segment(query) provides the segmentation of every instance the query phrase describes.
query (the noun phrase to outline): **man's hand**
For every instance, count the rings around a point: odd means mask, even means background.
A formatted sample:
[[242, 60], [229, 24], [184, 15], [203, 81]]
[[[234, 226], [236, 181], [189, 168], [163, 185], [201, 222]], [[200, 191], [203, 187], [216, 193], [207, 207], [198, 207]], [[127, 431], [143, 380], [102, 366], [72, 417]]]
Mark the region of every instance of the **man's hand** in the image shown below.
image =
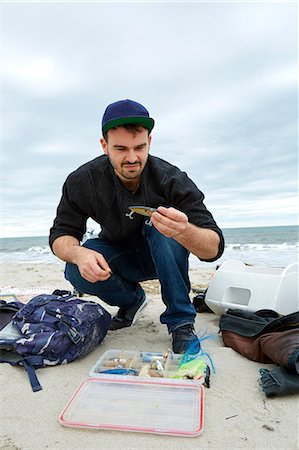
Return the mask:
[[112, 272], [107, 262], [102, 254], [90, 249], [85, 248], [81, 246], [76, 249], [76, 254], [74, 258], [74, 261], [78, 268], [82, 277], [88, 281], [92, 283], [99, 281], [106, 281], [110, 277]]
[[151, 216], [151, 220], [156, 229], [162, 234], [168, 238], [172, 238], [182, 245], [190, 252], [204, 260], [209, 260], [214, 258], [218, 255], [220, 239], [216, 232], [210, 229], [198, 227], [188, 221], [186, 214], [172, 207], [168, 208], [163, 207], [159, 207]]
[[57, 238], [53, 243], [52, 247], [54, 254], [64, 261], [77, 265], [81, 275], [83, 278], [92, 283], [99, 281], [105, 281], [110, 277], [112, 272], [108, 264], [103, 255], [93, 250], [80, 246], [80, 242], [75, 237], [66, 235]]
[[175, 238], [186, 231], [188, 222], [188, 218], [186, 214], [172, 207], [168, 208], [160, 206], [151, 216], [151, 220], [156, 229], [162, 234], [167, 237], [171, 238]]

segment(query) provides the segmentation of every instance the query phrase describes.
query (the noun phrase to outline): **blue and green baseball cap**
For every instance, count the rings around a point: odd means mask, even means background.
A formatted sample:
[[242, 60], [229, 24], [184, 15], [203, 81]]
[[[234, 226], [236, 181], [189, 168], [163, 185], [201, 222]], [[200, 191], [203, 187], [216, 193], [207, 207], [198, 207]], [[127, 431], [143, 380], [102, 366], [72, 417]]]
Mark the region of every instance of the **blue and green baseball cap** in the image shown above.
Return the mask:
[[109, 105], [106, 109], [103, 116], [102, 123], [102, 130], [103, 134], [112, 128], [128, 124], [139, 124], [143, 126], [149, 130], [149, 133], [153, 129], [154, 125], [154, 119], [149, 117], [149, 113], [145, 107], [138, 103], [132, 100], [127, 99], [115, 102]]

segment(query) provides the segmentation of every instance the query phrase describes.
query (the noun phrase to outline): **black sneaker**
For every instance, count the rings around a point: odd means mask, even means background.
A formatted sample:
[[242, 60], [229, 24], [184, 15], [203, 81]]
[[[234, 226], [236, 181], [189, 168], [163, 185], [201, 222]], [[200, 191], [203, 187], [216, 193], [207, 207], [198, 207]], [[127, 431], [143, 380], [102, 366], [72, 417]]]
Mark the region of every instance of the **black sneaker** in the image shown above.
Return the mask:
[[172, 346], [174, 353], [183, 354], [188, 350], [193, 354], [197, 354], [200, 350], [200, 343], [198, 338], [194, 331], [194, 326], [191, 324], [181, 326], [172, 332]]
[[112, 319], [109, 330], [115, 330], [130, 326], [134, 324], [139, 316], [141, 312], [145, 307], [148, 304], [149, 300], [145, 295], [140, 304], [125, 308], [120, 307], [116, 315]]

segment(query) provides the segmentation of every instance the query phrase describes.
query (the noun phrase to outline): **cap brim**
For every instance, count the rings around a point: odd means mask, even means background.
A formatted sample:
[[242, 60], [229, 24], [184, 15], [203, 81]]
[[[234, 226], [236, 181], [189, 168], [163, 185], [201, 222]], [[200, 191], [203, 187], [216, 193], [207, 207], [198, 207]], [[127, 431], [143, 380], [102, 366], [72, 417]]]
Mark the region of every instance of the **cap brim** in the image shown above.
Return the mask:
[[121, 118], [113, 120], [108, 121], [103, 127], [102, 130], [103, 133], [107, 132], [108, 130], [112, 128], [117, 127], [128, 124], [139, 124], [143, 126], [149, 130], [150, 131], [153, 129], [154, 125], [154, 121], [152, 118], [146, 117], [138, 117], [134, 116], [136, 117], [131, 117]]

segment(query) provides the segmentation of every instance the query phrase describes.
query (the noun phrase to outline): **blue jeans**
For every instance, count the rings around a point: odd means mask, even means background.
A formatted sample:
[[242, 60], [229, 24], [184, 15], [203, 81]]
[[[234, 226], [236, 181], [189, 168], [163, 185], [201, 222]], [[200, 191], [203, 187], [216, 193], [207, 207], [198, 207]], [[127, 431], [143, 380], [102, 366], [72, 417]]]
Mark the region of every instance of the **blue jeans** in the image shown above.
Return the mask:
[[196, 312], [194, 307], [189, 298], [190, 284], [188, 273], [189, 266], [188, 264], [189, 252], [173, 239], [165, 237], [152, 226], [143, 225], [141, 236], [123, 241], [112, 242], [103, 237], [87, 240], [83, 246], [101, 253], [107, 261], [112, 271], [112, 275], [108, 280], [90, 283], [81, 276], [77, 266], [70, 263], [66, 263], [65, 278], [80, 292], [95, 295], [108, 304], [113, 306], [126, 307], [142, 301], [144, 292], [139, 282], [147, 280], [160, 279], [162, 299], [166, 307], [160, 318], [161, 323], [167, 325], [169, 333], [182, 325], [194, 323]]

